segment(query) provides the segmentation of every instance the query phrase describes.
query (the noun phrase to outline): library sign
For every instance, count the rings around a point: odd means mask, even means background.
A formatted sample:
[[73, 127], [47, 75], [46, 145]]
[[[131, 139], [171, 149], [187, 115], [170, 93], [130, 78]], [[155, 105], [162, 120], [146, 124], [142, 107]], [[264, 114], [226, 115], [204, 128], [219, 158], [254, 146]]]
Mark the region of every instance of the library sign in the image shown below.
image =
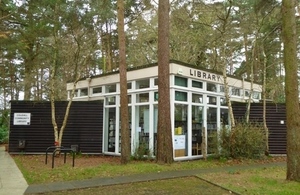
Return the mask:
[[13, 125], [30, 125], [31, 119], [31, 113], [14, 113], [14, 116]]

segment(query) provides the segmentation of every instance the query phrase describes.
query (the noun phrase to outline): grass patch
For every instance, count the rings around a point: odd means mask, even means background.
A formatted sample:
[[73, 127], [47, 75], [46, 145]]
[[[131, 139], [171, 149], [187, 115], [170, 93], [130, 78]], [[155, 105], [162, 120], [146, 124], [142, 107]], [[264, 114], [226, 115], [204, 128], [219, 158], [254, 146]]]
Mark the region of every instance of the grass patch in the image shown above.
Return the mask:
[[268, 168], [263, 168], [252, 170], [238, 170], [219, 173], [212, 173], [198, 176], [206, 180], [211, 181], [221, 186], [241, 194], [250, 195], [256, 194], [263, 195], [288, 195], [299, 194], [300, 186], [298, 182], [293, 182], [285, 180], [286, 174], [286, 168], [280, 167], [272, 167]]

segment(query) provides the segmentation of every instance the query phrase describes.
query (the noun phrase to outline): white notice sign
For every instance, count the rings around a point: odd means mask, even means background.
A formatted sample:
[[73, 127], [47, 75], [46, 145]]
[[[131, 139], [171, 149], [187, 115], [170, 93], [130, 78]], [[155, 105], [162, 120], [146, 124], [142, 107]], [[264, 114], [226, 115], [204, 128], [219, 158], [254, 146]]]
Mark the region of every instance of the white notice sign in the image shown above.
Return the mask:
[[176, 150], [181, 149], [185, 149], [185, 135], [174, 135], [174, 149]]
[[31, 119], [31, 113], [14, 113], [14, 118], [13, 125], [30, 125]]

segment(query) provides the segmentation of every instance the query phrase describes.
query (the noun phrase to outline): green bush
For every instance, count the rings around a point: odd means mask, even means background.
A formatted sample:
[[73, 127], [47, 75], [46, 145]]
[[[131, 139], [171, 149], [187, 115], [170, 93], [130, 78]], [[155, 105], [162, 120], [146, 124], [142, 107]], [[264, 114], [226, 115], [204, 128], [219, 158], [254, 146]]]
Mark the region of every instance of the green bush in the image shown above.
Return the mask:
[[8, 126], [9, 122], [9, 117], [8, 110], [5, 110], [0, 113], [0, 144], [3, 143], [7, 143], [8, 141], [9, 130]]
[[141, 142], [136, 148], [134, 153], [132, 157], [133, 160], [147, 160], [151, 159], [152, 155], [151, 156], [151, 151], [150, 151], [147, 146], [149, 144], [145, 142]]
[[265, 132], [262, 125], [254, 123], [238, 123], [232, 131], [226, 128], [221, 129], [219, 133], [216, 137], [214, 146], [215, 153], [224, 158], [259, 158], [263, 156], [265, 151], [266, 141]]

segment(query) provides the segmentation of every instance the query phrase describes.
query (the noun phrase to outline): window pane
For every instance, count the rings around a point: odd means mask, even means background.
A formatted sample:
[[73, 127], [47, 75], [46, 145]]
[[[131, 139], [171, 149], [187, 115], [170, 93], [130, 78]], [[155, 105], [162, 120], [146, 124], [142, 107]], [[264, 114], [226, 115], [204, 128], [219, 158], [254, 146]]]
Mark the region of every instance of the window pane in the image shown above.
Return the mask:
[[149, 93], [140, 93], [142, 94], [137, 94], [137, 100], [135, 101], [140, 102], [149, 102]]
[[220, 98], [220, 103], [222, 106], [226, 106], [227, 104], [226, 99], [224, 98]]
[[203, 96], [199, 94], [192, 94], [192, 102], [197, 103], [203, 103]]
[[216, 85], [211, 83], [207, 83], [207, 91], [217, 92], [216, 91]]
[[116, 92], [116, 85], [108, 85], [106, 86], [105, 87], [105, 92], [107, 93], [111, 93]]
[[203, 88], [203, 83], [202, 82], [194, 81], [193, 79], [192, 83], [192, 87], [199, 88], [203, 89], [201, 88]]
[[175, 100], [180, 101], [187, 101], [187, 93], [185, 92], [175, 91]]
[[102, 87], [94, 87], [96, 88], [92, 88], [92, 92], [93, 94], [102, 93]]
[[116, 104], [116, 100], [115, 96], [111, 96], [113, 97], [107, 97], [106, 100], [106, 105], [115, 105]]
[[136, 81], [136, 89], [140, 89], [149, 88], [150, 84], [149, 86], [149, 79], [142, 79], [144, 80], [140, 80]]
[[127, 89], [132, 89], [132, 85], [130, 81], [128, 84], [127, 82]]
[[158, 86], [158, 78], [155, 78], [154, 81], [154, 86]]
[[186, 78], [175, 76], [175, 85], [185, 87], [187, 87], [187, 78]]
[[236, 96], [240, 96], [240, 88], [232, 87], [231, 92], [232, 95]]
[[80, 96], [87, 96], [88, 94], [88, 89], [87, 88], [83, 88], [81, 89], [80, 90]]
[[217, 101], [216, 97], [211, 96], [207, 96], [207, 103], [209, 104], [216, 105], [216, 99]]

